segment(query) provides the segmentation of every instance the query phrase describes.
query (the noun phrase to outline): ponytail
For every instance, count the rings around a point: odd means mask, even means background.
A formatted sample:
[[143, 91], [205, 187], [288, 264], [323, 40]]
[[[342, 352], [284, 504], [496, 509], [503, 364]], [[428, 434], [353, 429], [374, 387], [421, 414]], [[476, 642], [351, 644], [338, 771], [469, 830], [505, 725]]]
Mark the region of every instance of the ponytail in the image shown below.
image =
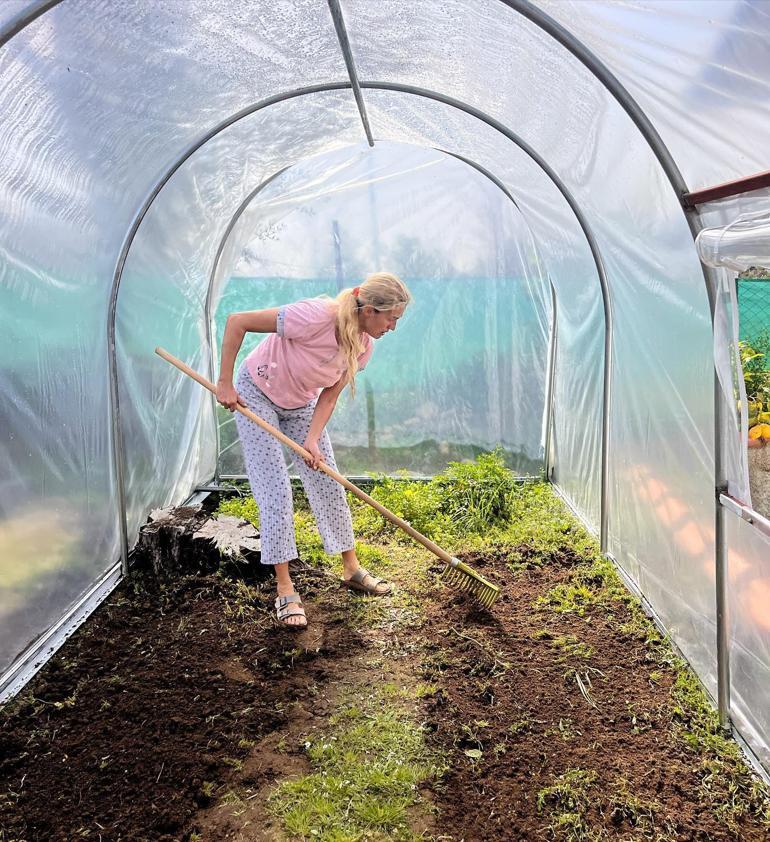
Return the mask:
[[411, 296], [405, 284], [395, 275], [383, 271], [368, 276], [361, 286], [342, 290], [335, 299], [337, 307], [336, 323], [339, 345], [343, 352], [345, 371], [345, 385], [350, 385], [352, 395], [355, 396], [355, 377], [358, 371], [358, 357], [366, 350], [359, 329], [358, 313], [363, 306], [370, 305], [378, 310], [387, 311], [401, 305], [406, 306], [411, 300]]

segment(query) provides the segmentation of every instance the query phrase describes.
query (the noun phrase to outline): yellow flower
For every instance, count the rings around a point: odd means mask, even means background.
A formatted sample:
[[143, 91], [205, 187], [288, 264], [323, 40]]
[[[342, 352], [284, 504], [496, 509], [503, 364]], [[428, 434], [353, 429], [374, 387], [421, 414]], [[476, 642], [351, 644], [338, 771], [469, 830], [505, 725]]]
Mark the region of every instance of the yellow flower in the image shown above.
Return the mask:
[[770, 440], [770, 424], [765, 423], [761, 423], [749, 429], [749, 439], [757, 439]]

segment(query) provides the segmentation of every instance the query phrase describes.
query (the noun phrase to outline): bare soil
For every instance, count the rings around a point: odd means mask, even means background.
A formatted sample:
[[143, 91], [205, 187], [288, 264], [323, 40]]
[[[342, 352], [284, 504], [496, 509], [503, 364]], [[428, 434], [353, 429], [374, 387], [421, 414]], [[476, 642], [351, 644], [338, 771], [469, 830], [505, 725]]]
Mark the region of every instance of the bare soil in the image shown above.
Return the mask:
[[[722, 803], [709, 776], [709, 757], [692, 750], [678, 733], [670, 691], [675, 675], [646, 645], [643, 634], [621, 631], [632, 618], [628, 606], [614, 602], [611, 612], [604, 606], [587, 606], [584, 616], [533, 609], [534, 600], [555, 585], [568, 581], [575, 558], [564, 552], [548, 565], [512, 575], [504, 556], [467, 558], [484, 575], [502, 586], [502, 595], [491, 613], [478, 609], [468, 597], [459, 594], [426, 606], [429, 622], [435, 629], [425, 676], [441, 684], [441, 692], [428, 704], [435, 741], [451, 752], [451, 765], [438, 794], [442, 830], [453, 840], [527, 840], [556, 838], [670, 839], [685, 840], [768, 840], [768, 830], [756, 816], [744, 816], [730, 826], [713, 808], [729, 801], [726, 785]], [[581, 770], [595, 777], [588, 790], [585, 816], [586, 836], [567, 837], [548, 829], [561, 806], [550, 796], [539, 809], [537, 795], [570, 770]], [[590, 656], [568, 655], [558, 641], [568, 639], [590, 646]], [[464, 753], [470, 748], [483, 750], [477, 762]], [[580, 676], [588, 697], [581, 692], [575, 676]]]
[[[268, 581], [248, 601], [236, 581], [204, 574], [163, 582], [150, 575], [121, 586], [0, 717], [0, 841], [17, 842], [184, 840], [274, 840], [286, 838], [265, 809], [265, 799], [277, 781], [308, 771], [301, 736], [324, 728], [339, 696], [380, 680], [435, 684], [435, 692], [418, 703], [430, 744], [448, 755], [449, 772], [423, 794], [438, 812], [415, 810], [413, 828], [427, 837], [448, 840], [529, 840], [577, 838], [711, 840], [767, 840], [767, 829], [753, 813], [728, 820], [714, 807], [719, 785], [708, 776], [708, 758], [688, 747], [681, 737], [670, 692], [675, 673], [652, 652], [643, 635], [622, 628], [632, 617], [626, 605], [588, 606], [583, 616], [533, 608], [536, 598], [570, 577], [579, 561], [566, 549], [541, 566], [513, 573], [506, 554], [467, 558], [504, 590], [491, 614], [437, 582], [421, 593], [423, 618], [407, 622], [395, 611], [390, 624], [357, 628], [350, 618], [355, 595], [340, 589], [332, 574], [304, 569], [294, 574], [311, 622], [304, 632], [290, 632], [272, 621], [272, 592]], [[585, 835], [567, 836], [553, 824], [566, 805], [547, 789], [570, 769], [586, 772]], [[409, 573], [405, 570], [400, 587], [409, 589]], [[238, 805], [226, 808], [232, 794]]]

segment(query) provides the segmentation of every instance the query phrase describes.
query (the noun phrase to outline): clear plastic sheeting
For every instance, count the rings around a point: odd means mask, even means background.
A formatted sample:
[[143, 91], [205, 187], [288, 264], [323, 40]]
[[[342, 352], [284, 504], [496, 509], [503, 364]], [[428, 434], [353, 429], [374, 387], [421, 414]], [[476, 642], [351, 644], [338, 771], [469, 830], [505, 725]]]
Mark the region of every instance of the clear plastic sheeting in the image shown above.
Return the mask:
[[766, 151], [770, 146], [770, 125], [767, 104], [770, 100], [770, 9], [767, 3], [751, 0], [566, 0], [539, 0], [534, 4], [555, 19], [602, 60], [637, 101], [667, 146], [692, 191], [768, 169]]
[[216, 437], [210, 395], [153, 353], [158, 344], [208, 376], [211, 354], [206, 327], [205, 307], [214, 259], [228, 222], [251, 190], [291, 164], [322, 151], [358, 141], [362, 133], [354, 103], [347, 92], [330, 92], [285, 101], [241, 119], [197, 151], [174, 175], [144, 217], [126, 261], [117, 297], [117, 340], [119, 356], [120, 418], [125, 442], [128, 528], [133, 536], [150, 510], [187, 495], [199, 483], [205, 483], [214, 474]]
[[696, 246], [701, 260], [709, 266], [726, 268], [739, 272], [757, 265], [764, 266], [770, 265], [770, 211], [760, 211], [750, 214], [743, 214], [725, 227], [702, 229], [696, 239]]
[[[288, 185], [277, 178], [244, 213], [231, 238], [243, 246], [232, 275], [225, 284], [217, 318], [219, 340], [228, 312], [274, 306], [314, 294], [336, 295], [338, 289], [359, 284], [368, 273], [381, 269], [397, 273], [408, 285], [415, 299], [395, 332], [376, 341], [374, 355], [359, 381], [355, 400], [345, 391], [330, 426], [339, 468], [349, 474], [405, 469], [421, 477], [441, 471], [450, 460], [473, 458], [479, 451], [503, 447], [508, 465], [520, 475], [542, 474], [541, 421], [543, 414], [550, 295], [533, 240], [518, 209], [498, 186], [467, 164], [437, 151], [379, 142], [374, 149], [362, 148], [329, 154], [296, 168]], [[223, 473], [244, 473], [230, 413], [223, 413]], [[250, 336], [243, 350], [248, 352], [261, 337]], [[297, 182], [300, 168], [306, 180]]]
[[30, 7], [30, 0], [3, 0], [0, 4], [0, 32], [8, 25], [15, 21], [20, 14]]
[[696, 247], [703, 263], [716, 269], [718, 284], [714, 321], [714, 346], [715, 364], [723, 394], [726, 427], [724, 440], [725, 468], [729, 494], [751, 506], [751, 499], [746, 444], [748, 426], [747, 419], [747, 396], [740, 364], [738, 306], [736, 294], [735, 273], [756, 265], [770, 266], [770, 210], [742, 214], [725, 226], [702, 229], [696, 239]]
[[728, 511], [725, 515], [729, 550], [728, 571], [729, 616], [731, 621], [730, 654], [731, 689], [733, 712], [738, 729], [765, 766], [770, 769], [770, 747], [767, 742], [770, 731], [770, 595], [770, 539], [758, 531], [755, 527]]
[[[517, 203], [536, 243], [549, 245], [539, 255], [543, 269], [557, 290], [557, 300], [569, 301], [569, 306], [558, 306], [557, 370], [570, 372], [570, 378], [556, 377], [554, 398], [553, 445], [556, 454], [554, 478], [568, 497], [598, 531], [600, 498], [601, 411], [604, 321], [598, 274], [585, 237], [572, 210], [555, 185], [532, 158], [496, 129], [450, 106], [423, 97], [368, 89], [365, 97], [378, 140], [404, 138], [416, 144], [435, 146], [459, 154], [492, 172], [500, 180]], [[579, 415], [585, 422], [576, 427], [573, 419]]]
[[[442, 443], [508, 447], [521, 471], [539, 457], [551, 281], [556, 291], [558, 340], [554, 390], [554, 479], [581, 517], [598, 529], [602, 503], [600, 463], [604, 319], [597, 262], [606, 272], [613, 325], [608, 549], [639, 586], [710, 691], [715, 687], [715, 477], [714, 356], [728, 404], [741, 382], [733, 354], [735, 307], [724, 275], [712, 334], [706, 283], [676, 189], [626, 109], [571, 51], [502, 0], [341, 1], [344, 18], [374, 138], [375, 152], [360, 148], [364, 130], [350, 89], [285, 98], [309, 86], [347, 85], [349, 77], [327, 3], [317, 0], [254, 3], [250, 0], [66, 0], [44, 12], [0, 49], [0, 219], [0, 578], [0, 667], [58, 619], [119, 556], [120, 495], [112, 459], [107, 325], [114, 274], [134, 221], [161, 180], [200, 142], [209, 138], [161, 189], [129, 250], [117, 302], [118, 380], [125, 449], [129, 544], [148, 507], [181, 499], [197, 481], [210, 479], [217, 452], [211, 399], [151, 356], [158, 343], [207, 372], [211, 310], [221, 291], [223, 309], [334, 290], [387, 260], [415, 288], [415, 309], [375, 355], [357, 400], [340, 412], [337, 432], [347, 471], [375, 462], [374, 455], [433, 441], [440, 455], [411, 467], [428, 472], [458, 452], [441, 452]], [[766, 4], [734, 0], [538, 0], [531, 6], [552, 16], [614, 73], [650, 119], [691, 191], [767, 168], [770, 20]], [[765, 759], [770, 737], [760, 675], [767, 669], [767, 631], [751, 608], [762, 587], [744, 585], [737, 558], [761, 582], [768, 551], [746, 523], [728, 527], [734, 589], [734, 685], [738, 722]], [[553, 180], [514, 141], [470, 113], [410, 92], [373, 89], [372, 83], [412, 86], [455, 98], [512, 130], [546, 162], [582, 213], [587, 232]], [[703, 226], [721, 228], [745, 212], [770, 211], [768, 190], [702, 207]], [[742, 493], [741, 433], [730, 409], [720, 445], [732, 492]], [[519, 210], [474, 167], [438, 152], [400, 148], [395, 162], [392, 143], [438, 148], [483, 166], [509, 190]], [[0, 27], [34, 3], [0, 2]]]

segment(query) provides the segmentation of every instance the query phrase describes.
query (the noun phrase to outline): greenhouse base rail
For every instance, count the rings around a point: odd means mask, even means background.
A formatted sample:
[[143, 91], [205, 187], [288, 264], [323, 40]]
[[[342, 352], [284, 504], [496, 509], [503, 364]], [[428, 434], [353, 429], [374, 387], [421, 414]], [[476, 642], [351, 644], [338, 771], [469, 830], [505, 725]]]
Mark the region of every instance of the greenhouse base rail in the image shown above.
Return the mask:
[[122, 580], [121, 562], [118, 561], [71, 607], [69, 611], [21, 654], [0, 677], [0, 705], [17, 694], [37, 673], [60, 648], [65, 642], [87, 619], [114, 590]]

